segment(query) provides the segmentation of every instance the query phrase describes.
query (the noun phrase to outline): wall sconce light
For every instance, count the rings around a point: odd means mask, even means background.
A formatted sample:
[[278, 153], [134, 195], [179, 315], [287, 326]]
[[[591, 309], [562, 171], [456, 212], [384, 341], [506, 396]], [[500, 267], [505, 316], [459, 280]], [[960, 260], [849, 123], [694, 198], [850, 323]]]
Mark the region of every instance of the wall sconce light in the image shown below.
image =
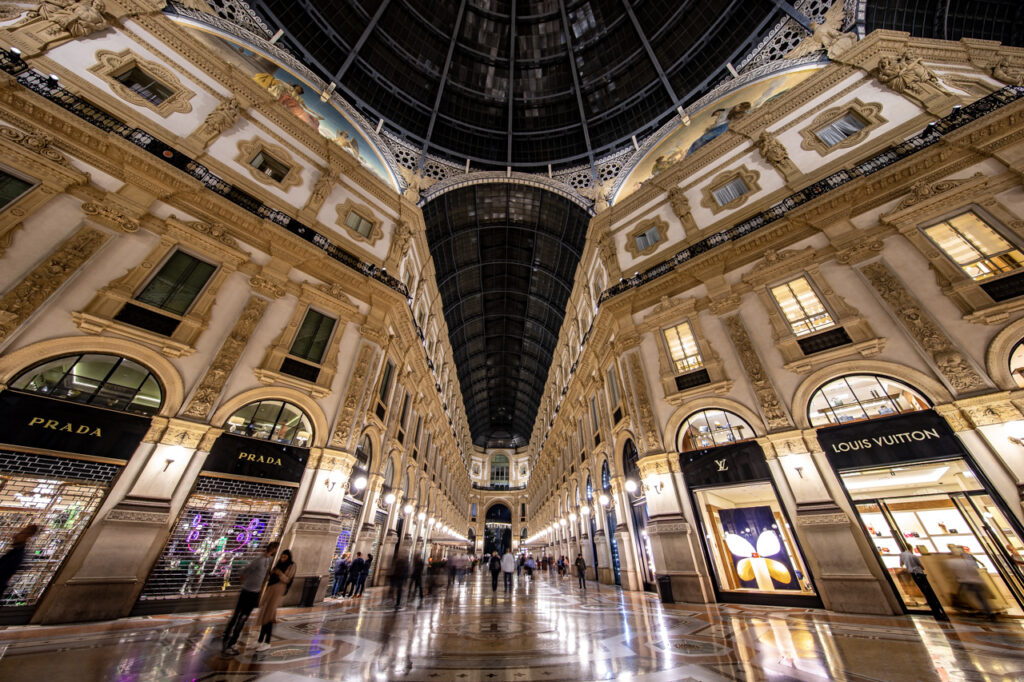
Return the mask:
[[50, 73], [47, 78], [47, 83], [50, 88], [54, 88], [58, 87], [59, 83], [59, 78], [56, 74]]
[[389, 492], [384, 498], [385, 504], [389, 506], [395, 502], [396, 498], [394, 493]]
[[582, 516], [588, 516], [591, 512], [590, 507], [585, 505], [580, 508], [580, 512]]
[[578, 517], [577, 516], [575, 512], [569, 514], [569, 521], [573, 523], [575, 523]]
[[561, 518], [563, 519], [559, 519], [559, 525], [563, 527], [567, 526], [567, 522], [565, 518]]
[[353, 486], [356, 491], [361, 491], [366, 488], [368, 482], [366, 476], [360, 476], [353, 480]]
[[417, 517], [419, 521], [423, 522], [426, 518], [426, 513], [424, 512], [420, 512]]
[[601, 494], [599, 498], [599, 503], [604, 507], [610, 506], [611, 498], [606, 494]]
[[638, 488], [638, 484], [632, 479], [627, 479], [624, 484], [624, 487], [627, 493], [632, 494], [636, 492]]
[[403, 508], [403, 513], [406, 515], [410, 515], [414, 510], [414, 508], [412, 504], [406, 504]]

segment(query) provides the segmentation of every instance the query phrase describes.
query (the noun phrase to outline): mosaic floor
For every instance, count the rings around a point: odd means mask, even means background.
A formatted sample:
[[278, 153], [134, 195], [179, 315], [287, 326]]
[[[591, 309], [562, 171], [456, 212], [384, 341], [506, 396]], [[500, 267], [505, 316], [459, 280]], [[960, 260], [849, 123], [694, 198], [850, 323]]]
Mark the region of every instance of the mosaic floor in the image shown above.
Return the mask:
[[439, 590], [420, 605], [393, 610], [382, 587], [369, 590], [363, 599], [328, 603], [311, 609], [283, 609], [271, 649], [260, 654], [246, 653], [228, 659], [219, 654], [219, 638], [226, 612], [139, 618], [76, 626], [0, 628], [0, 680], [74, 681], [229, 680], [292, 682], [319, 680], [392, 680], [511, 682], [620, 679], [674, 682], [682, 680], [1024, 680], [1024, 621], [959, 620], [942, 625], [927, 617], [857, 617], [812, 610], [730, 605], [662, 605], [651, 595], [629, 593], [591, 583], [585, 593], [575, 589], [575, 581], [544, 577], [532, 583], [520, 579], [511, 595], [491, 592], [489, 579], [478, 575], [462, 586]]

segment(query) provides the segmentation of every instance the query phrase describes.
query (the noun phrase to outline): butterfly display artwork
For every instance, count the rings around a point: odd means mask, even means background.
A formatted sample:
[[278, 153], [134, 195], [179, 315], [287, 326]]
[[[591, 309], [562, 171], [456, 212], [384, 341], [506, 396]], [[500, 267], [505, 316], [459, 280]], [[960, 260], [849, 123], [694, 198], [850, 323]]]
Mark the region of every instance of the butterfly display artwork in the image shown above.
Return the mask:
[[785, 584], [791, 582], [792, 578], [788, 567], [781, 562], [770, 557], [780, 554], [783, 548], [775, 531], [765, 530], [760, 533], [756, 541], [756, 547], [746, 539], [733, 533], [727, 533], [724, 539], [732, 555], [742, 557], [736, 564], [736, 571], [741, 581], [756, 581], [759, 590], [775, 590], [772, 580]]
[[741, 587], [747, 589], [755, 589], [763, 591], [800, 590], [800, 574], [795, 571], [792, 560], [782, 540], [776, 517], [768, 505], [715, 510], [721, 526], [724, 543], [723, 554], [727, 551], [731, 556], [731, 560]]

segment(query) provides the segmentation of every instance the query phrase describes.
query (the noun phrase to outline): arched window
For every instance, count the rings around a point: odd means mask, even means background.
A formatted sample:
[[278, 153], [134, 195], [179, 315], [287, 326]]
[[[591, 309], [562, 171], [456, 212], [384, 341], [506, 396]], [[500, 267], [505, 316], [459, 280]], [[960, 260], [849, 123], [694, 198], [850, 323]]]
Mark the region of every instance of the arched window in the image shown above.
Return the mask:
[[491, 460], [490, 475], [490, 485], [495, 486], [508, 486], [509, 482], [509, 460], [504, 454], [495, 454]]
[[588, 474], [586, 482], [585, 494], [587, 502], [592, 502], [593, 498], [593, 490], [592, 479], [590, 475]]
[[602, 482], [602, 489], [607, 492], [611, 487], [610, 472], [610, 468], [606, 459], [602, 464], [601, 478]]
[[819, 388], [813, 395], [809, 403], [808, 412], [809, 420], [813, 427], [888, 416], [901, 413], [929, 409], [930, 405], [927, 399], [910, 386], [891, 378], [877, 375], [848, 375], [829, 382]]
[[355, 453], [357, 461], [356, 466], [367, 468], [370, 462], [372, 455], [372, 442], [368, 434], [364, 434], [357, 447]]
[[155, 376], [145, 367], [129, 359], [118, 356], [88, 353], [71, 355], [44, 362], [22, 373], [10, 384], [13, 389], [114, 410], [149, 415], [157, 413], [161, 407], [163, 398], [161, 386]]
[[1011, 376], [1018, 387], [1024, 388], [1024, 339], [1015, 345], [1011, 352], [1009, 362], [1009, 368]]
[[624, 444], [622, 457], [623, 461], [622, 471], [626, 479], [632, 480], [637, 483], [641, 482], [637, 463], [639, 458], [639, 454], [635, 445], [632, 439], [628, 439]]
[[693, 413], [681, 425], [677, 435], [677, 451], [684, 452], [721, 446], [752, 438], [755, 434], [753, 428], [741, 417], [734, 413], [718, 409], [708, 409]]
[[308, 416], [296, 405], [280, 400], [261, 400], [246, 405], [238, 410], [228, 418], [225, 427], [228, 433], [300, 447], [308, 447], [312, 439], [312, 430]]
[[383, 482], [384, 486], [391, 487], [393, 483], [394, 473], [394, 466], [392, 458], [389, 457], [386, 462], [383, 474]]

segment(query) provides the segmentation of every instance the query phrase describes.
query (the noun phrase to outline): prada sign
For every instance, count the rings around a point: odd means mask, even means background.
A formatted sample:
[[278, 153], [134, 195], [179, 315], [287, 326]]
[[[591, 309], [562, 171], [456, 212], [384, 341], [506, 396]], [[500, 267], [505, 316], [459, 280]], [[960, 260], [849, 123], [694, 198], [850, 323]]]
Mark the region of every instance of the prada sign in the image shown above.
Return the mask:
[[12, 445], [50, 451], [74, 453], [125, 461], [129, 460], [149, 429], [151, 420], [137, 415], [101, 409], [73, 402], [12, 391], [3, 391], [0, 395], [0, 441]]
[[928, 460], [965, 454], [964, 448], [945, 420], [933, 411], [928, 410], [820, 429], [817, 433], [818, 441], [832, 465], [841, 469], [856, 468], [910, 461]]
[[203, 466], [204, 470], [254, 478], [262, 478], [288, 482], [299, 482], [302, 477], [308, 457], [308, 449], [288, 446], [267, 441], [227, 434], [222, 434], [215, 442]]
[[680, 453], [680, 461], [685, 481], [689, 487], [711, 486], [770, 479], [770, 474], [763, 450], [756, 441], [744, 441], [739, 443], [689, 452]]

